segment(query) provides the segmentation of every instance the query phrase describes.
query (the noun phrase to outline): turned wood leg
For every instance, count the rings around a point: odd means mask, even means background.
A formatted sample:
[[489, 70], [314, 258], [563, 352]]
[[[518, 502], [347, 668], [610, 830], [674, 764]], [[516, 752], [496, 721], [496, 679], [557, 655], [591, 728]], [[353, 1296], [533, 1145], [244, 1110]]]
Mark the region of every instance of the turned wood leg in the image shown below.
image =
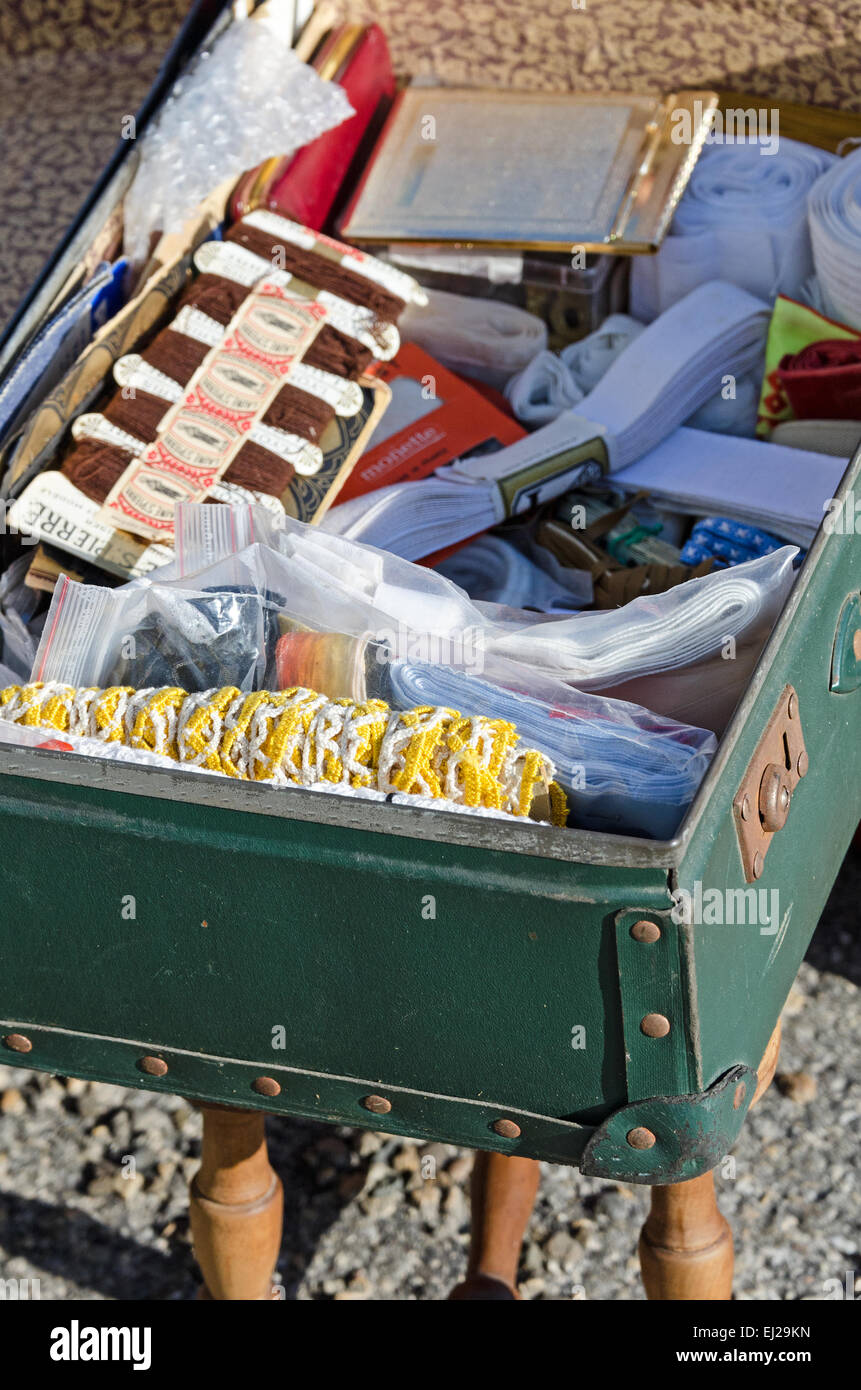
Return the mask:
[[476, 1157], [471, 1182], [471, 1202], [472, 1216], [470, 1253], [466, 1280], [455, 1288], [449, 1296], [450, 1300], [517, 1300], [516, 1278], [522, 1240], [532, 1211], [539, 1182], [540, 1166], [535, 1159], [481, 1152]]
[[206, 1282], [200, 1296], [217, 1300], [267, 1300], [274, 1297], [272, 1278], [280, 1247], [283, 1205], [282, 1183], [269, 1164], [263, 1113], [203, 1104], [203, 1138], [201, 1166], [190, 1187], [190, 1219], [195, 1254]]
[[[717, 1206], [712, 1172], [689, 1181], [652, 1188], [650, 1213], [642, 1229], [639, 1245], [639, 1255], [645, 1289], [648, 1300], [727, 1300], [731, 1298], [733, 1266], [733, 1243], [730, 1228]], [[774, 1077], [780, 1048], [781, 1024], [778, 1020], [757, 1072], [757, 1087], [751, 1106], [755, 1105]]]
[[639, 1256], [647, 1298], [651, 1300], [728, 1300], [731, 1296], [733, 1267], [733, 1242], [729, 1225], [718, 1209], [715, 1196], [713, 1174], [709, 1172], [689, 1181], [652, 1188], [651, 1210], [642, 1230], [639, 1246]]

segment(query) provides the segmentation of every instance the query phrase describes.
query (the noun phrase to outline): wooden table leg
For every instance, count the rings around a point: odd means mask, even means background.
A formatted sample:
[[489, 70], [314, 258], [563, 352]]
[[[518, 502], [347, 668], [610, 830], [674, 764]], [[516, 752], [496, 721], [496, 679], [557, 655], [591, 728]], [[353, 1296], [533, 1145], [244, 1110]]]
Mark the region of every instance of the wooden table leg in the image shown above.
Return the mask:
[[[648, 1300], [727, 1300], [731, 1298], [733, 1266], [733, 1243], [730, 1228], [717, 1206], [712, 1172], [689, 1181], [652, 1188], [650, 1213], [642, 1229], [638, 1254]], [[777, 1065], [782, 1027], [779, 1020], [757, 1071], [758, 1082], [752, 1106], [757, 1102], [772, 1080]]]
[[206, 1281], [200, 1297], [218, 1300], [267, 1300], [274, 1297], [272, 1277], [280, 1248], [283, 1206], [283, 1185], [269, 1164], [263, 1113], [202, 1104], [203, 1122], [202, 1162], [190, 1188], [190, 1217], [195, 1254]]
[[472, 1227], [470, 1252], [466, 1280], [455, 1288], [449, 1296], [450, 1300], [504, 1301], [518, 1299], [516, 1280], [521, 1244], [532, 1211], [539, 1182], [540, 1164], [534, 1159], [481, 1152], [476, 1157], [471, 1182]]

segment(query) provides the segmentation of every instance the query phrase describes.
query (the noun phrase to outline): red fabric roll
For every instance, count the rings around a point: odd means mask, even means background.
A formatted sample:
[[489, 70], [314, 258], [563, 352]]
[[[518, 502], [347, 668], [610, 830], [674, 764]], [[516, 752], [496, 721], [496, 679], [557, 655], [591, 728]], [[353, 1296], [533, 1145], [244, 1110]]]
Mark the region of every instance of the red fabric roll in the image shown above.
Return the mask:
[[776, 374], [797, 419], [840, 419], [861, 420], [861, 341], [845, 339], [826, 339], [809, 345], [796, 354], [787, 354], [781, 361]]

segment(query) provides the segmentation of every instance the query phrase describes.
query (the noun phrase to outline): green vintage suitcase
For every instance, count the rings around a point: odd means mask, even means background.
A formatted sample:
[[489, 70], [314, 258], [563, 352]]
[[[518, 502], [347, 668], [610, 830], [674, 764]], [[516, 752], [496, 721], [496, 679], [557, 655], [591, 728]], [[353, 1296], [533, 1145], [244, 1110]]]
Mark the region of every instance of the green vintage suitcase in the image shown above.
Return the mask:
[[[711, 1169], [734, 1141], [753, 1095], [753, 1077], [861, 813], [861, 683], [858, 536], [821, 530], [691, 810], [671, 843], [469, 820], [453, 815], [207, 780], [170, 770], [95, 763], [70, 754], [0, 747], [0, 834], [4, 848], [0, 1021], [8, 1060], [47, 1070], [386, 1130], [579, 1165], [586, 1172], [637, 1182], [676, 1182]], [[747, 894], [746, 925], [678, 921], [681, 889], [694, 907], [714, 890]], [[778, 765], [793, 791], [783, 828], [768, 830], [768, 771]], [[843, 479], [846, 514], [861, 489], [859, 455]], [[626, 1136], [640, 1126], [656, 1135], [652, 1148], [633, 1149]], [[155, 1056], [167, 1063], [161, 1076], [146, 1075], [141, 1058]], [[268, 1098], [254, 1085], [262, 1075], [276, 1080], [281, 1092]], [[371, 1093], [391, 1103], [376, 1117], [362, 1104]], [[27, 1036], [28, 1052], [10, 1051], [9, 1034]]]
[[[195, 777], [179, 771], [100, 763], [58, 752], [0, 747], [0, 840], [3, 856], [0, 1028], [5, 1063], [175, 1093], [209, 1103], [322, 1119], [578, 1166], [586, 1173], [637, 1183], [674, 1184], [710, 1171], [733, 1144], [755, 1093], [756, 1071], [861, 813], [861, 577], [856, 498], [861, 499], [861, 453], [843, 477], [843, 525], [819, 533], [701, 789], [675, 839], [665, 842], [501, 823]], [[736, 920], [715, 923], [705, 907], [716, 889]]]

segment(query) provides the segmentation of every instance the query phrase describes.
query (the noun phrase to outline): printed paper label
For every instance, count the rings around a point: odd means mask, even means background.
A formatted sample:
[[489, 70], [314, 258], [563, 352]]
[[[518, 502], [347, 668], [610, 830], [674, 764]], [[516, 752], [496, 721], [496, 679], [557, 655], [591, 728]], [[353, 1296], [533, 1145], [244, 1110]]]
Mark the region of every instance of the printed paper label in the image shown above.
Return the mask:
[[61, 472], [50, 470], [36, 477], [10, 508], [8, 519], [10, 527], [63, 550], [123, 578], [142, 576], [173, 559], [173, 550], [166, 544], [147, 544], [106, 525], [99, 519], [100, 505], [86, 497]]

